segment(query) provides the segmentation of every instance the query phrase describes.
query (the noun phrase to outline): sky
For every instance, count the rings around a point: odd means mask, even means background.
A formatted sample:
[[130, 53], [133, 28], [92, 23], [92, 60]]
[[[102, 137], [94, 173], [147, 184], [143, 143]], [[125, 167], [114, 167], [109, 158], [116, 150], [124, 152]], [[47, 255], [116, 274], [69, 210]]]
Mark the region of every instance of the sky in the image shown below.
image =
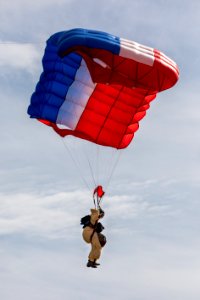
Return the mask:
[[[0, 157], [0, 300], [61, 300], [66, 299], [77, 300], [81, 299], [144, 300], [200, 300], [200, 222], [199, 218], [200, 210], [199, 196], [200, 188], [200, 165], [199, 71], [200, 2], [196, 0], [151, 0], [102, 0], [97, 2], [90, 0], [37, 0], [33, 1], [21, 0], [0, 0], [0, 102], [1, 106]], [[121, 156], [103, 200], [102, 206], [106, 213], [103, 223], [108, 242], [104, 249], [100, 260], [101, 266], [97, 269], [85, 268], [90, 247], [82, 241], [79, 219], [86, 214], [93, 205], [90, 186], [85, 185], [83, 178], [88, 179], [88, 167], [77, 167], [66, 148], [66, 144], [72, 144], [71, 140], [62, 142], [50, 129], [29, 118], [27, 111], [30, 99], [42, 71], [41, 61], [46, 41], [53, 33], [78, 27], [100, 30], [158, 49], [174, 60], [179, 65], [180, 75], [178, 83], [171, 89], [159, 94], [145, 117], [141, 122], [132, 144]], [[75, 145], [79, 152], [85, 145]], [[80, 168], [84, 171], [80, 177]]]

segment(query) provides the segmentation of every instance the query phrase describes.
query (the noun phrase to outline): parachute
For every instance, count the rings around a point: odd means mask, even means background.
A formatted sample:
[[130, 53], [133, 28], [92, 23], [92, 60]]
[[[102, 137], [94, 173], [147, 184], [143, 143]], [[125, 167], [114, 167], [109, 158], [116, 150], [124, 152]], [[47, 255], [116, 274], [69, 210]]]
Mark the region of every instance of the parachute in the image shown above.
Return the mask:
[[176, 63], [160, 51], [104, 32], [79, 28], [56, 33], [48, 39], [43, 59], [43, 71], [35, 90], [31, 98], [31, 102], [28, 108], [28, 113], [31, 118], [36, 118], [41, 122], [53, 128], [56, 133], [62, 137], [70, 135], [93, 143], [98, 145], [121, 149], [128, 147], [139, 127], [139, 122], [145, 115], [150, 106], [150, 102], [155, 99], [157, 93], [170, 88], [178, 81], [179, 73]]
[[[145, 115], [151, 101], [155, 98], [157, 93], [172, 87], [178, 79], [178, 69], [176, 63], [159, 51], [125, 39], [119, 38], [110, 34], [93, 30], [78, 29], [71, 30], [57, 33], [49, 38], [43, 59], [43, 66], [44, 70], [37, 85], [36, 89], [31, 98], [31, 103], [28, 109], [28, 113], [32, 118], [36, 118], [45, 124], [51, 126], [60, 136], [72, 135], [100, 145], [113, 147], [119, 149], [127, 147], [133, 138], [138, 127], [138, 123]], [[67, 129], [59, 128], [59, 125], [64, 125]]]

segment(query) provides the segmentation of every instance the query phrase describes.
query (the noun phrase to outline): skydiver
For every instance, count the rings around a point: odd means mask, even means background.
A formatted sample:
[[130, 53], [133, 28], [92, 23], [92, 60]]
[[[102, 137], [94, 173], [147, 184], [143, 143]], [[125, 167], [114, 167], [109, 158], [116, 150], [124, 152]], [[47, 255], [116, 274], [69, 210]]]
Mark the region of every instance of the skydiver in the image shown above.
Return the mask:
[[101, 232], [103, 231], [104, 227], [99, 221], [100, 219], [104, 217], [104, 212], [99, 206], [99, 209], [91, 209], [91, 214], [86, 216], [81, 219], [81, 225], [83, 225], [83, 230], [82, 235], [85, 242], [91, 244], [91, 250], [88, 257], [87, 267], [97, 268], [100, 264], [96, 262], [100, 257], [102, 248], [106, 243], [106, 238]]

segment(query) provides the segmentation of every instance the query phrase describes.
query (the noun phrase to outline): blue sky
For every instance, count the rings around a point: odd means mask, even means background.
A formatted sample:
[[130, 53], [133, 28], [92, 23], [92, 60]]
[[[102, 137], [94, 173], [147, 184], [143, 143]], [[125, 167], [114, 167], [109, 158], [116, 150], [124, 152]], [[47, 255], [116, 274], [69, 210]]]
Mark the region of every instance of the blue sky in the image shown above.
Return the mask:
[[[199, 90], [199, 60], [200, 1], [190, 1], [104, 0], [97, 2], [90, 0], [77, 1], [73, 0], [37, 0], [33, 1], [17, 0], [0, 0], [0, 100], [1, 106], [0, 188], [0, 299], [5, 300], [33, 300], [84, 299], [151, 300], [199, 300], [200, 254], [199, 187], [200, 179], [199, 162], [200, 145]], [[101, 30], [129, 39], [160, 50], [177, 62], [180, 70], [180, 80], [174, 88], [159, 94], [141, 124], [132, 144], [121, 157], [103, 204], [106, 214], [104, 221], [108, 243], [102, 253], [100, 268], [93, 270], [85, 268], [89, 249], [81, 238], [80, 217], [87, 213], [92, 204], [91, 195], [84, 185], [71, 159], [60, 140], [48, 128], [29, 118], [26, 113], [29, 102], [42, 69], [41, 60], [47, 38], [53, 33], [79, 27]]]

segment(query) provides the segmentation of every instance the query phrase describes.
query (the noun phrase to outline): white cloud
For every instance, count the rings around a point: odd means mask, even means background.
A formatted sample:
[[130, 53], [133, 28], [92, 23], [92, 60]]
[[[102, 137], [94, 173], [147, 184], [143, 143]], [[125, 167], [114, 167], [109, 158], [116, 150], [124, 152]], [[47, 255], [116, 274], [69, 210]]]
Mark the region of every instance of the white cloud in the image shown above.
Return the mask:
[[69, 192], [48, 196], [22, 194], [10, 195], [0, 195], [0, 235], [5, 235], [14, 234], [42, 236], [48, 238], [60, 238], [69, 234], [69, 232], [74, 231], [79, 223], [80, 216], [78, 214], [80, 211], [82, 196], [79, 192], [75, 192], [71, 193]]
[[[93, 207], [93, 201], [91, 196], [86, 190], [77, 190], [58, 192], [48, 189], [46, 193], [44, 185], [43, 194], [18, 193], [14, 194], [8, 193], [4, 194], [0, 194], [0, 234], [5, 236], [11, 234], [42, 236], [45, 238], [61, 238], [72, 234], [80, 229], [79, 221], [82, 216], [89, 213], [90, 208]], [[166, 184], [166, 181], [150, 181], [141, 183], [133, 183], [134, 189], [134, 194], [131, 193], [130, 183], [121, 185], [122, 191], [117, 195], [118, 191], [115, 191], [115, 195], [106, 195], [102, 202], [102, 206], [106, 212], [106, 216], [104, 221], [108, 226], [110, 233], [120, 231], [126, 233], [132, 230], [132, 224], [142, 219], [152, 223], [155, 227], [157, 222], [182, 216], [182, 208], [177, 206], [176, 200], [180, 201], [180, 194], [175, 194], [174, 188], [178, 184], [173, 182]], [[143, 226], [135, 227], [135, 231], [147, 230]], [[163, 192], [162, 200], [158, 195], [161, 189]], [[184, 207], [184, 198], [182, 195], [182, 207]], [[65, 186], [60, 186], [61, 190]], [[174, 201], [171, 200], [174, 195]]]
[[14, 43], [10, 41], [6, 41], [2, 42], [0, 40], [0, 67], [3, 68], [4, 72], [12, 72], [11, 68], [12, 69], [16, 70], [22, 70], [29, 73], [33, 73], [37, 70], [40, 63], [41, 58], [41, 54], [37, 47], [35, 45], [31, 44], [26, 44]]

